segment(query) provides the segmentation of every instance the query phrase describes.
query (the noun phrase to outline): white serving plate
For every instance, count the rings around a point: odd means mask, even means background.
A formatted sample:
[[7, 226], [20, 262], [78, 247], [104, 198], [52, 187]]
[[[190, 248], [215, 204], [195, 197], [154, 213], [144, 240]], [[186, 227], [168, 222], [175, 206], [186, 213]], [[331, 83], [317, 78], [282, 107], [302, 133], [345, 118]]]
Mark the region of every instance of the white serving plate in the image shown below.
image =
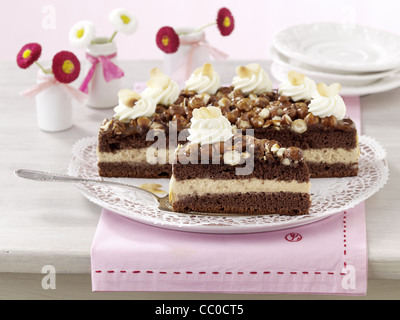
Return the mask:
[[[341, 96], [362, 96], [370, 94], [379, 93], [395, 89], [400, 87], [400, 71], [383, 79], [378, 80], [370, 84], [362, 86], [345, 86], [343, 84], [340, 93]], [[293, 68], [287, 67], [274, 63], [271, 63], [271, 74], [277, 81], [282, 82], [287, 79], [287, 75], [289, 71], [293, 70]]]
[[273, 46], [281, 53], [286, 56], [306, 64], [314, 66], [322, 70], [327, 70], [339, 72], [351, 72], [355, 73], [376, 72], [393, 69], [400, 67], [400, 36], [385, 31], [357, 25], [324, 22], [318, 23], [296, 25], [285, 29], [277, 33], [273, 39]]
[[272, 61], [283, 69], [291, 71], [292, 70], [306, 75], [318, 83], [321, 82], [328, 84], [338, 82], [343, 86], [356, 87], [360, 87], [368, 85], [388, 77], [394, 76], [400, 72], [400, 68], [388, 70], [381, 72], [376, 72], [359, 74], [327, 72], [320, 70], [316, 67], [310, 66], [285, 56], [280, 53], [272, 46], [270, 49], [270, 56]]
[[[106, 209], [130, 219], [153, 226], [181, 231], [207, 233], [250, 233], [280, 230], [316, 222], [337, 213], [351, 208], [362, 202], [382, 188], [388, 178], [388, 168], [385, 158], [387, 153], [375, 140], [365, 136], [360, 136], [360, 151], [359, 176], [346, 178], [311, 179], [311, 192], [312, 204], [309, 215], [297, 216], [264, 215], [254, 216], [248, 216], [200, 214], [187, 214], [163, 211], [158, 208], [156, 202], [140, 193], [118, 187], [101, 185], [76, 184], [78, 190], [91, 201]], [[70, 175], [86, 178], [99, 179], [97, 165], [97, 138], [93, 137], [80, 140], [73, 146], [73, 157], [67, 170]], [[168, 191], [169, 179], [140, 179], [118, 178], [113, 180], [138, 186], [146, 182], [159, 183]]]

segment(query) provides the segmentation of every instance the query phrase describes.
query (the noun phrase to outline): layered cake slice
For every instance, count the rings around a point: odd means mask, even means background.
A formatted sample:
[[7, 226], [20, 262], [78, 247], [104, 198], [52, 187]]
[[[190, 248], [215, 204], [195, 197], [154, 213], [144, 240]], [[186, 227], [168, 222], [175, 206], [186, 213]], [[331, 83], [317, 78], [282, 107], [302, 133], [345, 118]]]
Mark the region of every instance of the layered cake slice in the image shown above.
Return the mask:
[[314, 81], [302, 74], [290, 71], [287, 81], [280, 84], [278, 89], [274, 90], [268, 75], [260, 65], [255, 63], [238, 67], [230, 86], [221, 86], [220, 77], [209, 62], [194, 71], [181, 91], [176, 83], [156, 68], [151, 71], [151, 76], [146, 88], [140, 95], [130, 90], [121, 90], [119, 104], [115, 109], [115, 114], [110, 120], [106, 119], [100, 128], [99, 137], [99, 175], [107, 177], [127, 177], [148, 178], [171, 177], [173, 153], [177, 145], [187, 142], [188, 129], [195, 109], [210, 106], [217, 107], [235, 128], [245, 134], [247, 129], [253, 129], [255, 137], [259, 139], [276, 140], [284, 147], [296, 147], [302, 149], [304, 159], [308, 166], [312, 177], [346, 177], [358, 175], [359, 151], [357, 129], [354, 122], [346, 116], [346, 106], [339, 94], [340, 85], [336, 84], [329, 87], [323, 84], [316, 85]]
[[285, 147], [294, 146], [302, 149], [312, 177], [343, 177], [354, 176], [358, 174], [358, 167], [359, 151], [357, 129], [354, 122], [346, 116], [346, 105], [339, 94], [340, 84], [334, 84], [329, 87], [324, 84], [316, 85], [314, 81], [301, 74], [294, 72], [289, 73], [288, 80], [280, 85], [278, 90], [267, 91], [260, 93], [254, 90], [243, 90], [248, 82], [248, 87], [253, 88], [256, 79], [263, 79], [256, 76], [261, 72], [253, 65], [237, 68], [237, 76], [233, 79], [231, 88], [215, 105], [221, 105], [223, 100], [226, 107], [221, 108], [224, 114], [239, 130], [254, 129], [255, 138], [277, 140]]
[[191, 77], [187, 82], [185, 89], [181, 91], [177, 84], [157, 68], [152, 69], [146, 87], [140, 94], [128, 89], [119, 91], [119, 105], [114, 108], [115, 114], [111, 119], [105, 119], [100, 128], [98, 138], [98, 167], [100, 176], [107, 177], [156, 178], [170, 178], [172, 169], [173, 153], [179, 143], [186, 143], [187, 129], [190, 124], [193, 109], [205, 106], [220, 87], [219, 75], [215, 72], [211, 65], [207, 63], [201, 68], [196, 69]]
[[176, 148], [175, 156], [170, 183], [170, 201], [175, 212], [195, 212], [218, 213], [250, 215], [275, 214], [284, 215], [304, 215], [308, 213], [311, 203], [309, 191], [310, 190], [309, 171], [300, 149], [295, 147], [284, 148], [276, 141], [264, 139], [257, 139], [249, 135], [234, 132], [230, 123], [222, 114], [219, 107], [205, 107], [194, 110], [188, 137], [189, 142]]

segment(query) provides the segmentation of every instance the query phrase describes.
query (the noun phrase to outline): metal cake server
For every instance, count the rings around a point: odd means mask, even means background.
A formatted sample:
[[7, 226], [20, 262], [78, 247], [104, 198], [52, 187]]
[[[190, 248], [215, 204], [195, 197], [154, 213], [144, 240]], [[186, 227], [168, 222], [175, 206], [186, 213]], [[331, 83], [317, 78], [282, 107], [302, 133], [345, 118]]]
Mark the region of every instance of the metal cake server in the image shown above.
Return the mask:
[[39, 181], [54, 182], [84, 183], [95, 184], [100, 184], [114, 186], [122, 187], [145, 193], [152, 196], [157, 202], [160, 210], [172, 212], [172, 207], [169, 201], [169, 194], [161, 197], [147, 190], [131, 185], [112, 181], [82, 178], [59, 174], [40, 171], [31, 170], [25, 169], [20, 169], [13, 172], [18, 176], [22, 178]]

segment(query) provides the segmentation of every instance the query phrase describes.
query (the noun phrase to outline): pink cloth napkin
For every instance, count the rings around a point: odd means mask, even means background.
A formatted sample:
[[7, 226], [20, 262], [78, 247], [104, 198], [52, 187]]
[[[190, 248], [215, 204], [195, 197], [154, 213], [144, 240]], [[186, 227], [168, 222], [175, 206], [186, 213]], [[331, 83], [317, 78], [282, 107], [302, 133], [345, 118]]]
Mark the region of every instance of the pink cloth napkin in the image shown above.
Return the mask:
[[[103, 209], [92, 247], [91, 254], [92, 291], [131, 291], [249, 293], [365, 295], [367, 290], [367, 249], [364, 202], [352, 209], [338, 213], [323, 220], [306, 225], [278, 231], [249, 234], [204, 234], [170, 230], [137, 222]], [[348, 113], [360, 127], [360, 117], [359, 98], [346, 98]]]

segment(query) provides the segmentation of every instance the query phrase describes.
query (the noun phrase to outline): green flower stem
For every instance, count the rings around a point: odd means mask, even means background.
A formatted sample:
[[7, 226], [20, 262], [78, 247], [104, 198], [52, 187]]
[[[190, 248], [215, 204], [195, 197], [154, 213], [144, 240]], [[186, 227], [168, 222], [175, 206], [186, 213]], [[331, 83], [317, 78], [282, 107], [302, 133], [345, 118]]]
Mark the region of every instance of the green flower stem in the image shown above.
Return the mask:
[[217, 24], [216, 22], [213, 22], [209, 23], [193, 31], [192, 33], [196, 33], [201, 31], [211, 26], [213, 26]]
[[44, 67], [39, 63], [36, 61], [35, 60], [35, 64], [42, 70], [44, 74], [52, 74], [52, 72], [50, 72], [46, 71]]
[[117, 34], [118, 32], [119, 31], [115, 31], [109, 41], [110, 42], [112, 42]]

